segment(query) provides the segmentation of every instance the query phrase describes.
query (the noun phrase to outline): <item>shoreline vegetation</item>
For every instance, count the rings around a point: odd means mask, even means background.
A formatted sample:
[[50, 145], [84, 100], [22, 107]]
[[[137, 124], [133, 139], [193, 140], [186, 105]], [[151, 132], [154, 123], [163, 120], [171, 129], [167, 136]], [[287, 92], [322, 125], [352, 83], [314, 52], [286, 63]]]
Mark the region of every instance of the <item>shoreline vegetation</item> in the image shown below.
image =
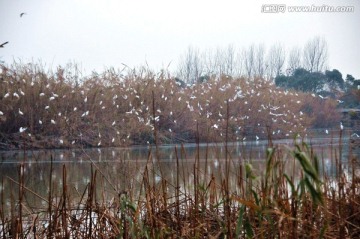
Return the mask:
[[[112, 147], [138, 144], [151, 145], [147, 160], [136, 167], [136, 174], [131, 175], [130, 171], [108, 174], [101, 169], [99, 164], [88, 158], [91, 163], [89, 181], [83, 190], [71, 187], [67, 167], [62, 165], [62, 178], [53, 178], [54, 167], [52, 157], [48, 174], [48, 185], [39, 192], [28, 187], [28, 176], [23, 163], [19, 162], [18, 176], [1, 178], [0, 203], [0, 236], [4, 238], [253, 238], [354, 238], [360, 237], [360, 191], [359, 158], [349, 147], [348, 159], [343, 157], [345, 131], [341, 123], [336, 100], [313, 94], [280, 89], [270, 81], [263, 79], [233, 78], [226, 76], [192, 85], [187, 85], [163, 72], [155, 74], [144, 69], [124, 73], [111, 70], [85, 78], [80, 78], [75, 68], [59, 69], [54, 73], [45, 73], [38, 65], [13, 65], [11, 69], [1, 66], [1, 147], [27, 149], [46, 147], [59, 148]], [[311, 146], [298, 139], [304, 139], [314, 125], [321, 125], [327, 132], [332, 127], [339, 127], [339, 144], [329, 146], [330, 158], [318, 157]], [[255, 170], [251, 158], [231, 158], [229, 141], [268, 140], [263, 168]], [[174, 146], [175, 161], [171, 173], [171, 180], [166, 177], [160, 162], [159, 145], [166, 143], [178, 143], [195, 142], [198, 147], [194, 158], [189, 159], [183, 146]], [[208, 166], [212, 160], [206, 152], [201, 163], [199, 146], [201, 142], [224, 142], [225, 158], [218, 159], [219, 167], [209, 173]], [[294, 138], [294, 146], [274, 145], [272, 139]], [[31, 197], [42, 204], [36, 207], [29, 202]], [[191, 168], [183, 167], [185, 163], [191, 163]], [[330, 172], [325, 169], [326, 165], [331, 167]]]
[[111, 68], [99, 74], [94, 72], [89, 76], [83, 78], [76, 65], [68, 65], [64, 68], [60, 67], [54, 72], [47, 71], [39, 64], [15, 63], [9, 67], [0, 64], [0, 149], [82, 148], [87, 147], [114, 147], [135, 145], [160, 144], [195, 142], [197, 137], [202, 142], [223, 142], [226, 137], [231, 141], [291, 138], [296, 134], [305, 137], [309, 129], [316, 128], [330, 129], [339, 127], [341, 115], [337, 108], [337, 100], [312, 93], [307, 93], [279, 88], [272, 81], [259, 78], [250, 79], [244, 78], [235, 78], [223, 75], [218, 78], [209, 78], [189, 86], [179, 79], [172, 77], [165, 70], [155, 74], [146, 68], [132, 69], [127, 68], [117, 71]]
[[[98, 164], [91, 160], [90, 179], [84, 190], [74, 189], [69, 182], [71, 178], [64, 164], [61, 178], [52, 178], [54, 167], [52, 163], [47, 174], [49, 178], [44, 196], [39, 192], [28, 187], [28, 175], [24, 169], [24, 164], [19, 163], [18, 176], [2, 178], [1, 187], [9, 190], [1, 190], [0, 219], [0, 236], [6, 238], [238, 238], [358, 238], [360, 234], [360, 187], [359, 158], [352, 154], [346, 159], [341, 157], [342, 145], [331, 149], [331, 158], [319, 158], [308, 144], [294, 142], [294, 146], [284, 146], [278, 145], [266, 148], [266, 158], [262, 167], [258, 169], [254, 168], [250, 159], [234, 158], [227, 156], [221, 160], [218, 169], [209, 172], [208, 168], [213, 160], [207, 158], [201, 164], [199, 152], [193, 160], [188, 158], [184, 147], [174, 147], [176, 158], [170, 179], [166, 176], [157, 155], [157, 148], [150, 149], [147, 161], [136, 167], [136, 175], [131, 175], [130, 171], [117, 176], [122, 183], [112, 180], [114, 176], [102, 171]], [[34, 198], [41, 206], [33, 206], [29, 198]], [[190, 167], [183, 167], [190, 160]], [[325, 170], [329, 165], [332, 170]]]

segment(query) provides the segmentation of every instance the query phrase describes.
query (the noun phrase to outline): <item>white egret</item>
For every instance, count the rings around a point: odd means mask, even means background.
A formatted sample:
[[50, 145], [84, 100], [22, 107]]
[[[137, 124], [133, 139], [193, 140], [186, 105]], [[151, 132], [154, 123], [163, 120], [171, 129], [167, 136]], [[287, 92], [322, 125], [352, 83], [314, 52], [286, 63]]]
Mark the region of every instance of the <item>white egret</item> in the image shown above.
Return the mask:
[[20, 133], [22, 133], [26, 131], [27, 129], [27, 127], [20, 127], [19, 130]]

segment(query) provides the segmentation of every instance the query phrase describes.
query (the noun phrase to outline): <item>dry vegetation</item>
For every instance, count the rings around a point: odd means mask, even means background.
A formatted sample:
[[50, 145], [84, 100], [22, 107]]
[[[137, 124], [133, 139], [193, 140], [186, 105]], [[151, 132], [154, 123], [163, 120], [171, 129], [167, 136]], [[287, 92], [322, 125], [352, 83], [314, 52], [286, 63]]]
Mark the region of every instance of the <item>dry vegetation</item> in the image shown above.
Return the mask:
[[[324, 127], [338, 126], [339, 118], [334, 101], [313, 95], [283, 90], [275, 87], [272, 82], [261, 79], [230, 78], [226, 76], [190, 86], [181, 86], [180, 82], [163, 72], [156, 74], [143, 68], [137, 70], [117, 71], [110, 69], [100, 74], [93, 73], [90, 77], [81, 77], [76, 65], [69, 65], [64, 68], [59, 68], [55, 73], [46, 72], [40, 64], [14, 64], [10, 67], [0, 66], [0, 148], [6, 149], [15, 148], [100, 147], [155, 143], [154, 129], [157, 128], [157, 143], [194, 142], [198, 131], [201, 142], [223, 141], [226, 133], [230, 140], [243, 140], [292, 137], [295, 133], [306, 134], [306, 129], [313, 126]], [[229, 130], [225, 132], [227, 123]]]
[[[234, 79], [225, 76], [190, 86], [183, 86], [163, 72], [157, 75], [142, 69], [125, 74], [111, 70], [84, 78], [79, 77], [76, 68], [59, 69], [56, 73], [46, 73], [37, 65], [13, 65], [10, 69], [2, 66], [0, 96], [1, 143], [3, 148], [20, 147], [32, 148], [50, 147], [117, 146], [148, 143], [155, 145], [146, 162], [136, 168], [137, 174], [131, 175], [129, 171], [112, 175], [105, 172], [89, 157], [92, 166], [90, 180], [84, 190], [73, 191], [68, 182], [70, 176], [65, 165], [62, 170], [62, 179], [53, 179], [53, 164], [48, 172], [49, 184], [41, 192], [28, 188], [24, 166], [20, 164], [18, 177], [4, 177], [1, 182], [0, 209], [0, 236], [4, 238], [347, 238], [358, 238], [360, 234], [360, 200], [358, 167], [358, 158], [350, 154], [346, 171], [343, 164], [346, 160], [342, 158], [341, 131], [339, 147], [331, 148], [331, 158], [317, 158], [312, 149], [303, 143], [297, 143], [291, 148], [272, 145], [272, 138], [292, 137], [297, 133], [305, 136], [309, 127], [338, 125], [339, 120], [334, 102], [317, 96], [278, 89], [271, 82], [261, 79]], [[199, 153], [192, 159], [187, 159], [185, 147], [174, 148], [176, 159], [172, 167], [170, 180], [160, 165], [159, 144], [175, 142], [223, 142], [226, 156], [216, 158], [220, 168], [209, 172], [207, 167], [214, 160]], [[231, 158], [229, 141], [244, 141], [250, 139], [268, 139], [267, 160], [261, 170], [254, 169], [249, 158]], [[37, 197], [42, 206], [33, 207], [27, 198]], [[116, 177], [124, 178], [119, 188]], [[324, 170], [327, 164], [331, 164], [334, 170]], [[190, 171], [183, 165], [190, 162]]]
[[[52, 177], [53, 165], [48, 173], [49, 181], [47, 188], [48, 196], [41, 196], [40, 192], [30, 190], [25, 182], [28, 176], [20, 164], [18, 178], [3, 178], [1, 186], [13, 188], [9, 196], [1, 192], [0, 223], [0, 237], [5, 238], [360, 238], [360, 179], [356, 171], [359, 162], [357, 157], [349, 157], [350, 167], [346, 171], [341, 158], [341, 145], [332, 151], [331, 159], [318, 159], [306, 144], [296, 144], [293, 148], [278, 146], [267, 149], [267, 160], [262, 168], [256, 170], [249, 161], [241, 158], [233, 159], [228, 156], [221, 162], [219, 168], [208, 173], [208, 166], [212, 161], [201, 162], [199, 154], [193, 159], [187, 159], [184, 147], [174, 148], [176, 160], [171, 180], [166, 176], [157, 159], [150, 154], [147, 162], [136, 168], [139, 178], [127, 174], [121, 190], [110, 177], [116, 175], [107, 175], [92, 161], [90, 181], [84, 191], [72, 193], [68, 180], [67, 169], [63, 166], [62, 179], [55, 181]], [[43, 207], [37, 208], [28, 203], [29, 194], [42, 202]], [[326, 171], [324, 160], [329, 160], [334, 170]], [[192, 160], [190, 169], [183, 166], [188, 160]], [[3, 197], [12, 199], [7, 202]], [[226, 153], [231, 148], [226, 147]]]

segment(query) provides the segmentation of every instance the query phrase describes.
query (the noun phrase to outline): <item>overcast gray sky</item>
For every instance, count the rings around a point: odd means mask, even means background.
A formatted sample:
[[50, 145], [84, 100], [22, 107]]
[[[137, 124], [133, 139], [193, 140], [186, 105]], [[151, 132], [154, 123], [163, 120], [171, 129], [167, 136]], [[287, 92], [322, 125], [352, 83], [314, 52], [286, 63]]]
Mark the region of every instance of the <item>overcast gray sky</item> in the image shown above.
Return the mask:
[[[175, 70], [180, 56], [189, 45], [205, 50], [209, 48], [224, 47], [232, 43], [237, 49], [254, 44], [264, 44], [268, 48], [275, 43], [282, 43], [288, 52], [294, 46], [303, 47], [306, 41], [316, 36], [324, 37], [327, 41], [329, 49], [329, 67], [338, 69], [344, 75], [351, 74], [356, 78], [360, 78], [360, 0], [334, 1], [330, 0], [316, 1], [275, 1], [278, 4], [306, 6], [308, 5], [355, 6], [354, 13], [325, 13], [315, 12], [291, 13], [287, 10], [283, 13], [262, 13], [262, 6], [274, 1], [261, 0], [244, 2], [237, 0], [197, 0], [183, 0], [179, 1], [163, 0], [101, 0], [0, 0], [0, 43], [10, 41], [5, 47], [0, 49], [0, 60], [10, 64], [15, 59], [25, 62], [40, 61], [50, 67], [65, 64], [70, 61], [80, 63], [88, 74], [93, 70], [100, 72], [105, 68], [111, 67], [120, 68], [122, 63], [135, 67], [147, 63], [151, 68], [158, 70], [171, 62], [170, 69]], [[25, 16], [19, 17], [21, 12], [26, 12]]]

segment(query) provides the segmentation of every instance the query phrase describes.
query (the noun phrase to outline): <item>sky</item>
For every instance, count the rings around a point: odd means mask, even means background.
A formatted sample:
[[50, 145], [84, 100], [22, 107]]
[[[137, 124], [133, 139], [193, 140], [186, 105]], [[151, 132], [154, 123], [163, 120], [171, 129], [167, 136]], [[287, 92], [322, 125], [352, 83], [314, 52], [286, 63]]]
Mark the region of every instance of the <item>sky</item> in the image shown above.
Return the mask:
[[[347, 0], [341, 1], [325, 0], [279, 1], [260, 0], [244, 2], [237, 0], [214, 1], [210, 0], [184, 0], [178, 1], [164, 0], [25, 0], [0, 0], [0, 44], [9, 41], [0, 51], [0, 61], [10, 64], [15, 61], [28, 62], [40, 62], [46, 67], [55, 68], [59, 65], [64, 66], [70, 62], [78, 63], [86, 75], [94, 71], [101, 72], [109, 67], [122, 68], [124, 63], [132, 68], [147, 64], [154, 71], [169, 67], [169, 71], [175, 71], [180, 57], [190, 45], [201, 50], [225, 47], [231, 44], [238, 49], [246, 48], [252, 44], [264, 44], [267, 49], [277, 43], [282, 44], [288, 53], [293, 46], [303, 47], [307, 41], [315, 37], [325, 38], [328, 44], [329, 56], [328, 64], [330, 69], [336, 68], [345, 76], [349, 73], [359, 80], [360, 76], [360, 0]], [[262, 9], [267, 10], [270, 3], [283, 4], [290, 6], [354, 6], [354, 12], [289, 12], [287, 7], [283, 13], [264, 13]], [[26, 13], [20, 18], [22, 12]]]

